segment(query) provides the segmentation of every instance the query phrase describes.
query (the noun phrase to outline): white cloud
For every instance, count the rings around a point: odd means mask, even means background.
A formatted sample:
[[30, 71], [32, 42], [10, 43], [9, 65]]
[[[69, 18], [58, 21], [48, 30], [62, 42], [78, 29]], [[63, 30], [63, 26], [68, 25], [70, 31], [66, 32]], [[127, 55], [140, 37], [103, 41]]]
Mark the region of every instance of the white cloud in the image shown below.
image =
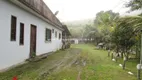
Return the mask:
[[100, 11], [104, 10], [104, 11], [108, 10], [112, 10], [111, 9], [116, 12], [120, 12], [120, 14], [121, 14], [125, 13], [127, 9], [125, 9], [123, 5], [124, 5], [125, 2], [121, 0], [44, 0], [44, 1], [52, 11], [54, 14], [57, 11], [59, 11], [59, 14], [56, 16], [62, 21], [70, 21], [84, 19], [90, 18], [94, 18], [97, 12], [98, 13]]

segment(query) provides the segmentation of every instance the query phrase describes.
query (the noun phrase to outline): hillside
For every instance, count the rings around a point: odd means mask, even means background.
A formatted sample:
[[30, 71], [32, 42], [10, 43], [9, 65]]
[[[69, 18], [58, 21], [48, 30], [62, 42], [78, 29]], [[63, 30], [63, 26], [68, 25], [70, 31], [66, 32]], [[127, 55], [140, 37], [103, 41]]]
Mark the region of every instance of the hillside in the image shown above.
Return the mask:
[[93, 19], [87, 19], [85, 20], [80, 20], [68, 22], [64, 22], [64, 24], [66, 24], [69, 30], [72, 35], [72, 37], [77, 38], [81, 37], [83, 33], [82, 33], [85, 29], [86, 25], [93, 25]]
[[63, 23], [67, 25], [69, 29], [74, 29], [72, 28], [80, 29], [84, 28], [87, 24], [93, 25], [93, 19], [88, 19], [84, 20], [78, 20], [69, 22], [65, 22]]

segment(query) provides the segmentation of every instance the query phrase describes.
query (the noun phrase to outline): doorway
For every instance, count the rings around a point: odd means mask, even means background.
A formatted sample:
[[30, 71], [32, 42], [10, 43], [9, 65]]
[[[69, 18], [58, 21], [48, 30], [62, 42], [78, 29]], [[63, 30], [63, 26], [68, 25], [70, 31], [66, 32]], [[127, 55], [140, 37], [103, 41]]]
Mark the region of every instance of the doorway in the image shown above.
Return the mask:
[[30, 38], [30, 58], [34, 58], [36, 55], [36, 39], [37, 27], [35, 25], [31, 25], [31, 29]]

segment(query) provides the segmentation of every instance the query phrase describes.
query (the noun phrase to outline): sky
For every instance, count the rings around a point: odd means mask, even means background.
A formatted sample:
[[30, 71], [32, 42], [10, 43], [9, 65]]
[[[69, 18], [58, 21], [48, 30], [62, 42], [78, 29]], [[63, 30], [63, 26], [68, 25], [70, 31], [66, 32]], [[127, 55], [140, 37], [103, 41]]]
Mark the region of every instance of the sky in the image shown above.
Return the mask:
[[130, 1], [128, 0], [44, 0], [44, 1], [54, 14], [56, 11], [60, 11], [59, 12], [57, 16], [58, 17], [60, 21], [65, 22], [77, 20], [90, 19], [95, 18], [95, 15], [99, 12], [103, 10], [103, 11], [112, 10], [115, 12], [119, 12], [121, 16], [122, 15], [128, 14], [126, 12], [130, 9], [126, 8], [125, 8], [124, 4], [126, 4], [126, 2]]

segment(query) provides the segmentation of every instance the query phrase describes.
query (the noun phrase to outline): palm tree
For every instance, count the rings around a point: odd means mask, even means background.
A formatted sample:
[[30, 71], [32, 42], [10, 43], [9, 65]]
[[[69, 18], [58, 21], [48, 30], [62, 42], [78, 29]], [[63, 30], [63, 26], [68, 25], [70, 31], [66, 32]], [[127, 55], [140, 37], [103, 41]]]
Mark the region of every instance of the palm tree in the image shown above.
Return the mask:
[[136, 58], [140, 58], [140, 52], [141, 44], [140, 46], [142, 36], [141, 38], [141, 36], [142, 32], [141, 34], [142, 28], [142, 17], [140, 16], [134, 16], [128, 17], [129, 16], [122, 18], [118, 21], [121, 23], [120, 25], [122, 25], [122, 23], [126, 22], [124, 23], [127, 23], [124, 25], [129, 26], [130, 24], [132, 28], [133, 26], [133, 32], [132, 33], [136, 35], [134, 35], [136, 42]]
[[130, 11], [133, 11], [137, 10], [142, 9], [142, 0], [130, 0], [126, 5], [126, 7], [130, 7]]

